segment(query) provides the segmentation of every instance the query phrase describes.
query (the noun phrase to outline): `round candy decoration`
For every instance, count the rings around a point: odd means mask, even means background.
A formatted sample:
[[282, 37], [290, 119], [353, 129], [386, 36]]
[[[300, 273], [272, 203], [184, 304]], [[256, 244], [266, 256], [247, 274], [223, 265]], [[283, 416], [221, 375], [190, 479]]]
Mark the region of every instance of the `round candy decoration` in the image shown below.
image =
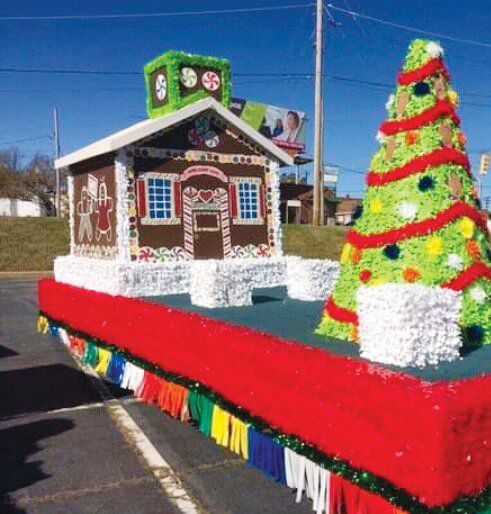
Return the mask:
[[184, 67], [181, 69], [180, 76], [180, 80], [183, 85], [187, 88], [194, 88], [196, 85], [198, 80], [197, 75], [194, 69], [189, 67]]
[[219, 137], [214, 131], [208, 131], [204, 136], [205, 143], [208, 148], [213, 148], [217, 147], [220, 142]]
[[203, 74], [202, 79], [202, 83], [205, 88], [209, 91], [217, 91], [219, 88], [221, 83], [220, 78], [217, 73], [216, 73], [212, 71], [208, 71]]
[[195, 121], [195, 130], [201, 134], [208, 132], [210, 127], [210, 123], [209, 119], [203, 116], [199, 116]]
[[167, 83], [165, 75], [161, 74], [158, 74], [155, 80], [155, 92], [156, 96], [159, 101], [163, 101], [166, 97], [167, 87]]
[[203, 138], [200, 133], [196, 130], [195, 129], [191, 129], [188, 133], [188, 139], [191, 145], [196, 146], [203, 144]]

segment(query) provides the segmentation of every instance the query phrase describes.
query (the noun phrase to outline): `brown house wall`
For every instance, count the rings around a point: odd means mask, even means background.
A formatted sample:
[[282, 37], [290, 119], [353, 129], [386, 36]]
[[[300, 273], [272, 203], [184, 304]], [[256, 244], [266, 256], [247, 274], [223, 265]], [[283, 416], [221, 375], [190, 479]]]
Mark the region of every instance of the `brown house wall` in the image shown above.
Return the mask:
[[[73, 176], [73, 195], [72, 199], [73, 225], [73, 235], [74, 253], [85, 256], [91, 256], [103, 258], [114, 258], [116, 254], [116, 191], [114, 161], [114, 155], [109, 154], [72, 165], [70, 171]], [[89, 176], [95, 177], [93, 194], [89, 194]], [[103, 183], [107, 189], [106, 199], [102, 199], [104, 187]]]
[[257, 155], [261, 155], [261, 149], [254, 145], [252, 150], [243, 143], [248, 139], [238, 132], [235, 138], [229, 135], [220, 120], [214, 116], [207, 116], [204, 114], [196, 118], [201, 118], [205, 117], [210, 120], [208, 131], [214, 132], [219, 138], [219, 142], [217, 146], [211, 148], [207, 146], [204, 140], [195, 145], [191, 143], [189, 137], [189, 132], [196, 129], [196, 119], [191, 119], [171, 130], [143, 144], [143, 146], [149, 146], [159, 148], [166, 148], [180, 149], [184, 151], [189, 150], [209, 151], [215, 153], [220, 152], [232, 154]]
[[[149, 246], [153, 248], [180, 246], [184, 246], [184, 227], [182, 222], [178, 225], [144, 225], [139, 218], [137, 222], [140, 246]], [[236, 245], [245, 246], [251, 244], [256, 246], [268, 243], [268, 227], [266, 218], [263, 225], [237, 225], [231, 222], [230, 229], [232, 246]], [[194, 162], [189, 162], [143, 158], [135, 158], [134, 166], [135, 178], [142, 178], [146, 172], [173, 173], [181, 174], [189, 167], [198, 164]], [[265, 185], [264, 178], [265, 170], [260, 166], [253, 166], [219, 163], [212, 165], [219, 169], [228, 177], [257, 177], [261, 179], [261, 184]], [[228, 192], [228, 184], [216, 178], [206, 175], [199, 175], [191, 178], [181, 183], [181, 190], [188, 186], [192, 186], [199, 190], [204, 189], [209, 189], [213, 190], [218, 187], [225, 188]]]

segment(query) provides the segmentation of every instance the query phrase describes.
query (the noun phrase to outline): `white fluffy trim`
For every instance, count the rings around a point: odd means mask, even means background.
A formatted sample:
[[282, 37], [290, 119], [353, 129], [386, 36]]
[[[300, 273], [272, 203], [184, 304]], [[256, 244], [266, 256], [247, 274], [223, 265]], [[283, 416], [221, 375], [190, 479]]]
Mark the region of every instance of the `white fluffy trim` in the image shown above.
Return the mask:
[[199, 306], [210, 308], [241, 306], [252, 305], [252, 277], [239, 263], [235, 266], [230, 265], [230, 261], [226, 261], [204, 260], [195, 262], [191, 269], [191, 285], [190, 294], [192, 303]]
[[426, 50], [429, 55], [433, 58], [438, 58], [442, 56], [444, 52], [442, 47], [436, 42], [432, 41], [430, 41], [426, 46]]
[[461, 293], [441, 288], [433, 288], [420, 285], [389, 284], [379, 286], [361, 287], [357, 294], [357, 306], [359, 321], [359, 335], [361, 356], [371, 360], [404, 367], [411, 366], [423, 367], [457, 359], [462, 342], [458, 324], [461, 306]]
[[87, 289], [107, 293], [113, 295], [120, 295], [130, 297], [153, 296], [185, 293], [189, 291], [189, 263], [185, 261], [156, 263], [131, 263], [119, 261], [113, 261], [68, 255], [57, 257], [54, 262], [55, 280]]
[[298, 257], [287, 257], [287, 281], [288, 295], [292, 298], [305, 301], [309, 301], [324, 300], [333, 288], [340, 271], [340, 263], [335, 261], [312, 259], [305, 259]]

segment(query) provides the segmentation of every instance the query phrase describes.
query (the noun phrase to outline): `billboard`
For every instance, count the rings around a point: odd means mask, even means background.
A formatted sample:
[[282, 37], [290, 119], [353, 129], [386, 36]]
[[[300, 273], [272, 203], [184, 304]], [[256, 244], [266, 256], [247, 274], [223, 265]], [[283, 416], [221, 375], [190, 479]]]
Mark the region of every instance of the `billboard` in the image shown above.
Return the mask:
[[286, 109], [274, 106], [249, 101], [244, 99], [232, 98], [231, 103], [230, 110], [236, 115], [266, 137], [271, 140], [277, 145], [284, 148], [288, 148], [299, 151], [304, 151], [306, 146], [305, 142], [306, 118], [305, 113], [300, 111]]

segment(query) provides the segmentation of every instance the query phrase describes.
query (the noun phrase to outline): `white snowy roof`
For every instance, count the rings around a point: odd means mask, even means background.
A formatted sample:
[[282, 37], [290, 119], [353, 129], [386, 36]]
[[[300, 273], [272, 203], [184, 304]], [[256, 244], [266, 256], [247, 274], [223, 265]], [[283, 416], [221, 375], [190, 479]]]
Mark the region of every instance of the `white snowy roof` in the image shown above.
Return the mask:
[[93, 157], [115, 151], [151, 135], [156, 132], [170, 127], [186, 119], [194, 116], [208, 109], [213, 109], [223, 118], [242, 132], [248, 137], [263, 148], [283, 165], [292, 165], [295, 159], [227, 109], [213, 98], [208, 97], [176, 111], [158, 118], [145, 120], [97, 141], [56, 160], [54, 165], [57, 169], [66, 167]]

